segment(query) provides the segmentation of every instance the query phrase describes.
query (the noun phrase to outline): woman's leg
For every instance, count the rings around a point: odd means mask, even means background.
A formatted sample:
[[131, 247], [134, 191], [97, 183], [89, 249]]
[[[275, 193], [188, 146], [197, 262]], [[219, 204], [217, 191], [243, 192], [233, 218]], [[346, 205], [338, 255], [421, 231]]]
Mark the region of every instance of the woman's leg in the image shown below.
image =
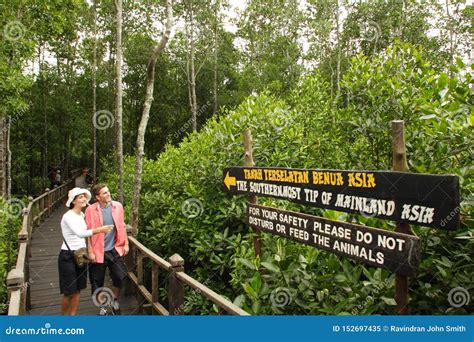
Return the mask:
[[76, 315], [78, 306], [80, 301], [80, 291], [76, 291], [71, 297], [70, 314], [71, 315]]
[[61, 307], [61, 315], [68, 315], [70, 314], [70, 310], [72, 295], [64, 295], [62, 300]]

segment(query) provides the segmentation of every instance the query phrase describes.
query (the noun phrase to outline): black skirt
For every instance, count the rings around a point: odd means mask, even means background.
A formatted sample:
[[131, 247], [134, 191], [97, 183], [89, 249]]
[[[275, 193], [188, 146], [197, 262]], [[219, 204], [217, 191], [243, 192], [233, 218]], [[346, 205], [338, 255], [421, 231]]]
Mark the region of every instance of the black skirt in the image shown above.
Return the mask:
[[85, 266], [81, 268], [76, 265], [73, 258], [72, 252], [65, 250], [61, 250], [58, 257], [59, 281], [60, 289], [60, 293], [66, 295], [70, 295], [87, 287], [87, 267]]

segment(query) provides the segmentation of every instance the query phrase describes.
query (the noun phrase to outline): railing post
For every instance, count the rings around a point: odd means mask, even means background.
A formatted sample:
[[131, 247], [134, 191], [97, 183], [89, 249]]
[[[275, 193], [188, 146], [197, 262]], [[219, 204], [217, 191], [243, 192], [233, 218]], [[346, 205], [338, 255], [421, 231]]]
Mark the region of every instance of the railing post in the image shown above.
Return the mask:
[[[159, 276], [158, 274], [159, 268], [157, 263], [153, 262], [152, 265], [152, 303], [155, 303], [159, 302]], [[151, 309], [152, 315], [155, 314], [155, 310]]]
[[[133, 269], [134, 271], [135, 265], [135, 257], [136, 249], [134, 244], [133, 243], [129, 243], [129, 249], [130, 247], [128, 254], [124, 257], [124, 261], [126, 265], [128, 272], [132, 272]], [[131, 295], [135, 292], [132, 283], [129, 278], [127, 278], [123, 287], [123, 293], [127, 296]], [[126, 225], [126, 229], [127, 235], [130, 235], [131, 230], [131, 226], [130, 225]]]
[[[46, 207], [46, 198], [47, 196], [43, 197], [42, 196], [40, 203], [40, 213], [41, 215], [39, 220], [38, 223], [40, 223], [44, 220], [43, 216], [44, 218], [43, 214], [42, 214]], [[46, 189], [45, 193], [46, 193], [48, 189]]]
[[23, 294], [21, 293], [20, 297], [21, 299], [19, 303], [12, 303], [10, 302], [13, 292], [20, 290], [20, 291], [24, 291], [24, 284], [25, 284], [23, 271], [15, 268], [8, 273], [7, 278], [7, 296], [9, 304], [9, 308], [8, 313], [10, 315], [20, 315], [24, 314], [24, 307]]
[[29, 196], [28, 199], [29, 203], [28, 206], [29, 210], [27, 209], [24, 213], [26, 216], [27, 214], [27, 227], [28, 235], [30, 236], [32, 235], [33, 227], [34, 221], [33, 223], [34, 211], [34, 204], [33, 206], [32, 204], [30, 209], [30, 204], [33, 200], [33, 197]]
[[[137, 248], [135, 251], [136, 255], [135, 257], [136, 263], [137, 285], [138, 287], [143, 286], [144, 282], [143, 271], [143, 263], [144, 255]], [[144, 309], [143, 304], [145, 302], [145, 298], [141, 295], [140, 291], [136, 291], [136, 298], [139, 305], [140, 310], [142, 313]]]
[[47, 196], [47, 203], [48, 209], [47, 214], [48, 212], [48, 217], [50, 217], [52, 213], [52, 197], [54, 193], [55, 192], [51, 193], [49, 188], [46, 188]]
[[136, 258], [137, 262], [137, 281], [138, 285], [143, 285], [143, 255], [140, 253], [139, 253]]
[[169, 280], [169, 315], [182, 315], [182, 308], [184, 304], [184, 286], [177, 277], [175, 273], [184, 271], [184, 260], [179, 254], [173, 254], [169, 259], [170, 264], [171, 264]]

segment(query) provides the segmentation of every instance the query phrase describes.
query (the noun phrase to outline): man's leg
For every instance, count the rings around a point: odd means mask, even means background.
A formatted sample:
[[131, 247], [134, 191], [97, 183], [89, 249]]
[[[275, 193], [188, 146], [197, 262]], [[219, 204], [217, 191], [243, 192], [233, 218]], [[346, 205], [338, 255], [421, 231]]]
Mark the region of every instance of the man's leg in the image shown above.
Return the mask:
[[127, 269], [122, 257], [114, 250], [110, 251], [111, 252], [106, 252], [107, 256], [106, 257], [113, 285], [114, 301], [113, 306], [115, 314], [120, 314], [120, 308], [118, 300], [120, 294], [120, 290], [127, 275]]
[[92, 295], [99, 288], [103, 287], [104, 285], [105, 278], [106, 264], [104, 263], [93, 263], [89, 264], [89, 277], [91, 285], [91, 289]]
[[93, 300], [95, 300], [95, 303], [99, 305], [99, 314], [102, 315], [107, 314], [102, 305], [105, 299], [100, 295], [100, 291], [99, 289], [104, 287], [105, 274], [106, 270], [106, 264], [104, 259], [104, 263], [93, 263], [89, 264], [89, 276], [91, 285], [91, 289]]

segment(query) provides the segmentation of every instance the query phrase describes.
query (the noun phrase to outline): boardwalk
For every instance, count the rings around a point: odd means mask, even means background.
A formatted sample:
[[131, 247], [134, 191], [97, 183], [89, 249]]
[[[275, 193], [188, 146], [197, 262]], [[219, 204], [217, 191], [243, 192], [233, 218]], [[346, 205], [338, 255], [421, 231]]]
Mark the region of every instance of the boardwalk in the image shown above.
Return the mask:
[[[31, 308], [26, 314], [33, 315], [60, 315], [60, 304], [62, 297], [59, 292], [59, 284], [57, 258], [62, 242], [62, 237], [60, 223], [62, 216], [68, 209], [62, 204], [54, 213], [39, 226], [35, 228], [32, 238], [31, 245], [30, 270]], [[90, 285], [88, 283], [88, 287], [81, 292], [81, 299], [78, 311], [78, 315], [98, 315], [98, 309], [94, 304], [91, 297]], [[123, 315], [135, 315], [139, 314], [138, 306], [134, 296], [122, 297], [120, 301]]]

